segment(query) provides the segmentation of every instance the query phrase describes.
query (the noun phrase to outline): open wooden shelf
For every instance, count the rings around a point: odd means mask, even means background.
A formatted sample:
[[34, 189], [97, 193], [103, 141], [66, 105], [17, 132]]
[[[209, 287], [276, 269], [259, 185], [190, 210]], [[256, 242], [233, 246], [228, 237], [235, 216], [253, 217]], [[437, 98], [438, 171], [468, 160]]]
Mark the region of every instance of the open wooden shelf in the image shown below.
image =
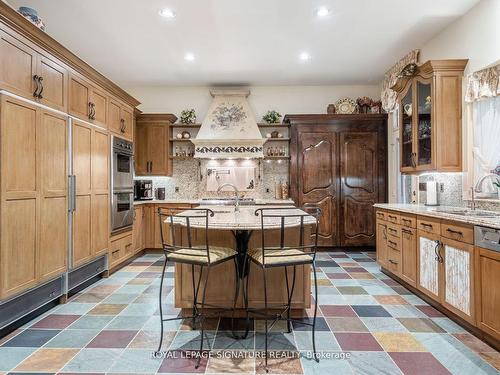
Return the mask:
[[201, 127], [201, 123], [189, 124], [175, 123], [170, 125], [171, 128], [199, 128]]
[[273, 124], [265, 123], [257, 123], [258, 127], [263, 128], [290, 128], [290, 124], [286, 123], [277, 123]]

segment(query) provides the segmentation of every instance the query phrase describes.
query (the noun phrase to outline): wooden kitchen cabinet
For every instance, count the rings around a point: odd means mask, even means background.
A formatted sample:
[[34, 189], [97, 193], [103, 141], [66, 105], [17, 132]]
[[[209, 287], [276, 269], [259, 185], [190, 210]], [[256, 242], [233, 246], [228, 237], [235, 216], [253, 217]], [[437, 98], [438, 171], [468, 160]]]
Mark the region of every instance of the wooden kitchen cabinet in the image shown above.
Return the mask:
[[401, 227], [401, 272], [400, 277], [409, 284], [415, 287], [416, 286], [417, 272], [417, 230], [414, 228]]
[[375, 246], [377, 228], [373, 205], [378, 202], [386, 202], [386, 164], [387, 140], [386, 134], [387, 116], [375, 114], [361, 114], [357, 115], [287, 115], [283, 121], [290, 126], [290, 166], [291, 196], [298, 205], [314, 204], [320, 207], [322, 211], [319, 220], [318, 244], [325, 247], [346, 246]]
[[400, 167], [402, 173], [418, 173], [423, 171], [462, 172], [462, 125], [461, 121], [462, 113], [462, 75], [468, 60], [431, 60], [415, 68], [413, 75], [407, 75], [398, 79], [392, 89], [397, 92], [400, 111], [399, 127], [400, 131]]
[[0, 84], [3, 89], [61, 111], [65, 111], [67, 107], [68, 81], [68, 70], [60, 63], [53, 58], [49, 58], [39, 52], [20, 39], [12, 36], [4, 31], [0, 30], [0, 56], [2, 56], [0, 63]]
[[169, 152], [170, 144], [169, 140], [170, 134], [170, 126], [176, 117], [169, 114], [139, 114], [136, 120], [135, 169], [137, 175], [152, 175], [171, 176], [172, 170], [172, 162], [169, 158]]
[[133, 242], [133, 236], [131, 230], [114, 236], [110, 239], [109, 252], [109, 263], [110, 269], [116, 266], [125, 261], [134, 255]]
[[387, 267], [387, 223], [381, 219], [377, 219], [376, 247], [376, 254], [378, 263], [383, 267]]
[[104, 128], [107, 128], [107, 94], [103, 91], [95, 87], [88, 81], [75, 73], [71, 73], [69, 80], [69, 113], [74, 116]]
[[133, 111], [130, 107], [123, 104], [116, 99], [110, 97], [108, 108], [108, 120], [109, 130], [120, 136], [129, 140], [133, 140], [133, 132], [134, 128], [133, 115]]
[[500, 290], [497, 285], [500, 285], [500, 253], [498, 252], [478, 247], [475, 247], [475, 290], [476, 326], [497, 340], [500, 340]]
[[441, 281], [443, 285], [441, 296], [441, 303], [449, 310], [471, 323], [474, 323], [474, 258], [473, 254], [474, 249], [473, 245], [445, 238], [441, 239], [442, 244], [441, 261], [442, 267], [441, 271], [442, 275]]
[[73, 215], [73, 268], [83, 264], [106, 252], [108, 248], [109, 230], [109, 138], [107, 132], [80, 121], [73, 121], [73, 167], [76, 185], [76, 205]]
[[436, 301], [440, 301], [440, 290], [442, 282], [440, 280], [440, 255], [440, 249], [441, 247], [440, 236], [430, 232], [425, 232], [418, 229], [417, 264], [418, 269], [417, 286], [418, 289]]
[[67, 175], [67, 123], [64, 117], [20, 100], [2, 95], [0, 99], [0, 138], [1, 158], [6, 161], [0, 169], [1, 181], [0, 219], [3, 224], [0, 229], [0, 300], [26, 290], [45, 280], [50, 279], [66, 271], [67, 241], [67, 202], [68, 198]]
[[133, 237], [133, 244], [134, 252], [137, 253], [141, 251], [145, 248], [145, 236], [146, 232], [145, 223], [145, 215], [146, 211], [142, 205], [138, 205], [134, 207]]

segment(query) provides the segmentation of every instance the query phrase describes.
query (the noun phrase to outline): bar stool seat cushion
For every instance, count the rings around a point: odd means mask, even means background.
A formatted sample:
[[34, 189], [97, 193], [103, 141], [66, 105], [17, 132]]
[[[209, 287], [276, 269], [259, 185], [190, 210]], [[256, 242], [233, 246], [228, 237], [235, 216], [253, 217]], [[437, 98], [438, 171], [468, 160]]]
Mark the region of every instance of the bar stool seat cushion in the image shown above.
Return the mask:
[[[182, 263], [191, 263], [203, 265], [208, 265], [208, 260], [207, 253], [206, 249], [183, 248], [172, 252], [168, 253], [167, 258], [170, 261]], [[234, 249], [223, 247], [212, 246], [209, 247], [210, 261], [211, 264], [220, 262], [233, 257], [238, 253]]]
[[296, 249], [270, 250], [265, 250], [265, 257], [263, 260], [262, 248], [256, 248], [248, 251], [248, 255], [257, 263], [261, 265], [272, 266], [288, 265], [301, 264], [307, 264], [312, 263], [312, 256], [300, 250]]

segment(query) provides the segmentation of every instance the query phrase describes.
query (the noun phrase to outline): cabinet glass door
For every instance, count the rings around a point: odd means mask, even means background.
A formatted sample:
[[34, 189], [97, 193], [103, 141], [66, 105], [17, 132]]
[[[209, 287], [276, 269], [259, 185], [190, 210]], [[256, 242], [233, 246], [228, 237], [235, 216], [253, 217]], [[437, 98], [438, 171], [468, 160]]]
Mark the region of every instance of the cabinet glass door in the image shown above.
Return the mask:
[[417, 156], [417, 165], [420, 166], [432, 164], [432, 132], [433, 132], [431, 115], [432, 111], [431, 83], [423, 81], [417, 81]]
[[410, 85], [405, 96], [402, 98], [400, 111], [402, 120], [401, 121], [401, 142], [402, 146], [401, 155], [401, 164], [402, 168], [414, 168], [415, 166], [414, 154], [413, 145], [413, 123], [412, 119], [413, 111], [412, 112], [413, 106], [413, 89], [412, 85]]

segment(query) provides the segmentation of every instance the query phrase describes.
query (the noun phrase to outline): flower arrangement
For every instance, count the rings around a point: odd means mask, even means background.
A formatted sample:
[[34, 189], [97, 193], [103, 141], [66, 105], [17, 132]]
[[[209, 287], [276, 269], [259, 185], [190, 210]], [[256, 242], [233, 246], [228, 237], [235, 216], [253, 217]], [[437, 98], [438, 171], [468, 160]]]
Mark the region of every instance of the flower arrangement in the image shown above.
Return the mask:
[[262, 118], [264, 122], [271, 124], [280, 123], [280, 120], [282, 116], [281, 114], [274, 110], [270, 110], [266, 112]]
[[196, 114], [194, 109], [188, 109], [190, 110], [185, 110], [181, 111], [180, 118], [179, 122], [180, 121], [183, 124], [194, 124], [196, 120]]

